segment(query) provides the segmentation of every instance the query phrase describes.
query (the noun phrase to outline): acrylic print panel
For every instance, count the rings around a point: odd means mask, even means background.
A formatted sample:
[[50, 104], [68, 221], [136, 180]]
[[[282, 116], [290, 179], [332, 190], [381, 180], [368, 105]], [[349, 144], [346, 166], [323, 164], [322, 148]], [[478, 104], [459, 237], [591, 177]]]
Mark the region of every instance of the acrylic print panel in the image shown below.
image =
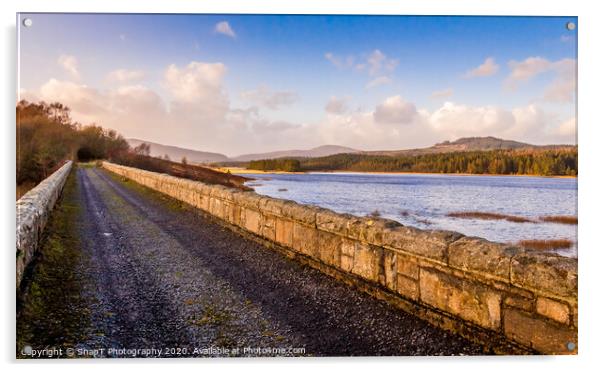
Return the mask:
[[522, 354], [577, 354], [577, 222], [576, 60], [578, 23], [576, 17], [520, 17], [173, 14], [18, 14], [17, 191], [17, 358], [156, 357], [280, 357]]

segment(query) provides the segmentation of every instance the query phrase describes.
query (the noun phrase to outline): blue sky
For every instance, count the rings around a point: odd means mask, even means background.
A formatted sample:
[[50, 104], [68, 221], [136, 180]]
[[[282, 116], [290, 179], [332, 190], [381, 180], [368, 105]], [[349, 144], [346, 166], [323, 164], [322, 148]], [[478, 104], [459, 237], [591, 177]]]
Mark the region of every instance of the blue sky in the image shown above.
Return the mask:
[[196, 15], [21, 14], [32, 19], [33, 27], [20, 27], [20, 88], [22, 98], [63, 101], [72, 107], [75, 118], [84, 122], [94, 121], [133, 137], [234, 155], [245, 152], [309, 147], [329, 143], [368, 149], [418, 147], [467, 135], [497, 135], [538, 143], [575, 142], [575, 120], [574, 79], [576, 64], [576, 32], [566, 29], [567, 22], [578, 23], [575, 17], [468, 17]]

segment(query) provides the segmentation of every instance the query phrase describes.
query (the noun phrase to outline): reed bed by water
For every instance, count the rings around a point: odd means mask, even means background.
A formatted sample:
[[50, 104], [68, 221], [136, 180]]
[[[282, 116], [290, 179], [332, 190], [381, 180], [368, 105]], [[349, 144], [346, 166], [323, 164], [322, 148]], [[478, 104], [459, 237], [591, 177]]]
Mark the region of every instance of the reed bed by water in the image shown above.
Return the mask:
[[452, 212], [447, 214], [448, 217], [471, 219], [497, 220], [506, 220], [511, 222], [524, 223], [532, 223], [537, 222], [528, 218], [518, 216], [501, 214], [497, 213], [483, 212]]
[[448, 217], [471, 219], [496, 220], [506, 220], [511, 222], [524, 223], [531, 223], [546, 222], [573, 225], [579, 224], [577, 216], [560, 215], [556, 216], [552, 215], [539, 217], [537, 220], [531, 219], [525, 217], [510, 215], [487, 212], [478, 212], [452, 212], [447, 214]]
[[518, 242], [518, 245], [527, 248], [539, 249], [543, 250], [556, 249], [568, 248], [572, 247], [573, 243], [570, 239], [554, 239], [552, 240], [522, 240]]
[[544, 222], [550, 222], [563, 224], [574, 225], [578, 224], [578, 217], [576, 216], [543, 216], [539, 219]]

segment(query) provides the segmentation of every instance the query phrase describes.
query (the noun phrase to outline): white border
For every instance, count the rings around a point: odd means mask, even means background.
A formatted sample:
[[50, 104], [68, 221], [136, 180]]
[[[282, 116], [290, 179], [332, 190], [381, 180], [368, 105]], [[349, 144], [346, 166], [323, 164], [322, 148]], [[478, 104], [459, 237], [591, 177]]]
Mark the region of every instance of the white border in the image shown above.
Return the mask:
[[579, 148], [580, 155], [579, 174], [579, 268], [580, 304], [579, 357], [542, 357], [520, 358], [508, 357], [480, 358], [378, 358], [281, 360], [193, 360], [175, 361], [177, 368], [205, 369], [209, 368], [246, 369], [304, 370], [325, 367], [329, 369], [365, 369], [374, 362], [379, 369], [418, 369], [429, 368], [448, 371], [463, 371], [470, 370], [505, 371], [516, 368], [544, 368], [548, 370], [588, 370], [590, 366], [598, 367], [598, 335], [602, 334], [599, 324], [600, 298], [598, 290], [602, 246], [596, 233], [601, 198], [600, 165], [602, 158], [600, 99], [600, 67], [602, 63], [600, 52], [602, 20], [595, 1], [573, 0], [524, 1], [520, 0], [488, 1], [480, 0], [434, 0], [406, 1], [384, 0], [311, 0], [299, 1], [237, 0], [128, 1], [118, 0], [89, 1], [67, 0], [7, 0], [0, 2], [3, 36], [2, 70], [3, 74], [2, 105], [4, 115], [1, 136], [3, 143], [4, 175], [2, 185], [2, 236], [5, 242], [3, 252], [4, 304], [1, 308], [3, 325], [0, 339], [5, 367], [29, 370], [78, 370], [82, 368], [124, 370], [142, 362], [148, 370], [163, 370], [174, 361], [109, 361], [92, 363], [74, 362], [47, 363], [14, 361], [14, 274], [13, 254], [14, 240], [15, 150], [14, 107], [16, 96], [16, 12], [63, 12], [198, 13], [345, 14], [484, 15], [559, 15], [579, 17]]

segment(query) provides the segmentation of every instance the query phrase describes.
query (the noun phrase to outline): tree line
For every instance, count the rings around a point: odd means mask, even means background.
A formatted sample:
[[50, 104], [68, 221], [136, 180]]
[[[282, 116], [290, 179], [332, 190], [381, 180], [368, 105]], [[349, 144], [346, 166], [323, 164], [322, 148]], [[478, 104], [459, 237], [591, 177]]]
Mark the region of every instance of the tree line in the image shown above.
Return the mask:
[[250, 161], [247, 167], [248, 169], [266, 171], [274, 171], [297, 172], [302, 171], [301, 162], [297, 159], [280, 158], [278, 159], [269, 159]]
[[577, 176], [578, 154], [576, 146], [556, 149], [523, 149], [456, 152], [430, 154], [393, 156], [360, 154], [340, 154], [316, 158], [261, 160], [250, 162], [248, 167], [252, 169], [286, 171], [294, 164], [295, 171], [330, 171], [393, 172], [446, 173], [525, 175], [566, 176]]
[[129, 151], [129, 146], [126, 140], [114, 130], [108, 130], [96, 125], [83, 125], [74, 121], [71, 117], [69, 108], [61, 103], [33, 103], [23, 100], [16, 105], [16, 131], [17, 135], [16, 172], [17, 184], [28, 183], [37, 184], [53, 172], [67, 160], [76, 160], [87, 161], [97, 159], [113, 159]]

